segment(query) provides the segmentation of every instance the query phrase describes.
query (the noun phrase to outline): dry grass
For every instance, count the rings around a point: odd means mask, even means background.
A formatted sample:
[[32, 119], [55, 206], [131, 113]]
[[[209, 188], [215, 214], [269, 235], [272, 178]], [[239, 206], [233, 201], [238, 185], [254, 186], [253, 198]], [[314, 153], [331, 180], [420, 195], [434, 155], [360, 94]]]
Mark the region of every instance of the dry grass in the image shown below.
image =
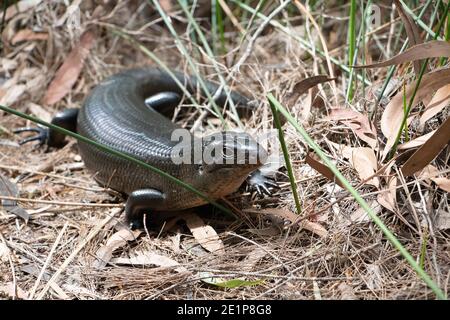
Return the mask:
[[[100, 188], [82, 165], [74, 142], [59, 150], [34, 149], [32, 145], [16, 146], [5, 141], [19, 141], [11, 130], [29, 124], [14, 116], [0, 114], [0, 173], [18, 185], [21, 198], [49, 200], [54, 203], [20, 202], [33, 216], [27, 223], [0, 209], [0, 289], [0, 298], [12, 298], [6, 287], [17, 286], [18, 297], [29, 298], [39, 274], [43, 272], [33, 297], [97, 299], [319, 299], [434, 299], [433, 295], [400, 255], [384, 238], [382, 232], [367, 219], [357, 223], [352, 216], [359, 206], [347, 193], [309, 167], [304, 161], [307, 148], [289, 125], [284, 127], [303, 205], [303, 215], [326, 228], [327, 236], [322, 237], [295, 226], [275, 235], [256, 234], [253, 229], [267, 228], [266, 218], [246, 212], [242, 209], [284, 208], [295, 212], [294, 201], [284, 173], [279, 174], [281, 189], [265, 199], [255, 198], [243, 190], [229, 197], [228, 201], [235, 207], [240, 219], [232, 222], [220, 215], [202, 215], [203, 219], [216, 230], [225, 246], [225, 254], [212, 254], [200, 247], [184, 223], [180, 221], [167, 232], [150, 231], [114, 251], [113, 258], [132, 257], [143, 252], [154, 252], [177, 261], [183, 269], [177, 271], [175, 267], [129, 266], [112, 263], [96, 269], [95, 255], [116, 231], [123, 229], [123, 220], [114, 207], [124, 201], [118, 193]], [[187, 70], [185, 61], [155, 11], [143, 3], [131, 1], [83, 1], [81, 8], [81, 29], [70, 29], [65, 22], [56, 26], [68, 9], [62, 4], [39, 3], [36, 7], [9, 20], [3, 35], [4, 45], [0, 68], [0, 98], [5, 96], [3, 79], [12, 83], [6, 91], [19, 93], [17, 98], [9, 100], [14, 108], [42, 117], [68, 107], [80, 107], [93, 86], [109, 75], [126, 68], [154, 64], [142, 51], [110, 30], [118, 28], [132, 36], [173, 68]], [[311, 57], [297, 41], [276, 29], [267, 27], [256, 40], [249, 56], [231, 82], [231, 86], [259, 102], [252, 117], [243, 121], [246, 127], [261, 132], [272, 127], [272, 116], [265, 96], [271, 90], [283, 103], [289, 103], [289, 94], [296, 83], [309, 76], [326, 72], [326, 66], [319, 56]], [[424, 268], [446, 293], [450, 277], [449, 232], [437, 229], [435, 222], [437, 214], [449, 210], [447, 193], [425, 180], [409, 178], [397, 184], [397, 213], [379, 208], [379, 215], [414, 257], [420, 258], [423, 241], [427, 238]], [[306, 96], [289, 105], [291, 113], [299, 117], [309, 133], [333, 159], [345, 176], [357, 185], [359, 181], [354, 168], [330, 144], [337, 143], [355, 147], [365, 144], [348, 127], [339, 122], [324, 120], [331, 108], [336, 106], [335, 93], [339, 100], [338, 106], [344, 106], [345, 90], [342, 74], [335, 67], [337, 94], [328, 83], [321, 86], [318, 94], [322, 101], [305, 111], [309, 101]], [[95, 30], [96, 42], [85, 62], [81, 74], [72, 90], [57, 104], [45, 107], [41, 102], [54, 75], [78, 40], [82, 32], [88, 29]], [[346, 31], [339, 20], [330, 19], [323, 31], [333, 56], [345, 61], [344, 42]], [[198, 55], [196, 45], [188, 40], [182, 13], [173, 11], [175, 25], [206, 78], [217, 81], [207, 57]], [[228, 279], [243, 277], [248, 280], [265, 279], [260, 285], [225, 289], [203, 282], [204, 272]], [[372, 93], [378, 84], [367, 89], [368, 95], [357, 87], [355, 100], [348, 107], [367, 115], [376, 100]], [[229, 54], [217, 60], [224, 66], [233, 65], [246, 50], [245, 41], [241, 50], [230, 50], [238, 45], [238, 36], [231, 33]], [[29, 40], [12, 45], [11, 40], [19, 29], [48, 32], [48, 40]], [[367, 201], [377, 207], [377, 190], [368, 185], [358, 189]], [[192, 126], [199, 114], [182, 111], [176, 121], [185, 126]], [[441, 171], [448, 172], [448, 146], [434, 162]], [[423, 133], [437, 128], [448, 116], [443, 112], [428, 123]], [[385, 79], [385, 69], [368, 72], [371, 79]], [[291, 26], [293, 33], [307, 37], [302, 26]], [[380, 36], [382, 42], [393, 36], [387, 28]], [[342, 11], [328, 9], [327, 16], [345, 15]], [[83, 203], [112, 204], [99, 207], [85, 207]], [[218, 128], [218, 121], [209, 118], [209, 123]], [[54, 272], [62, 275], [48, 283]], [[60, 202], [75, 202], [69, 207]], [[414, 122], [409, 129], [414, 132], [416, 128]], [[256, 30], [257, 22], [247, 38]], [[377, 52], [375, 45], [369, 50]]]

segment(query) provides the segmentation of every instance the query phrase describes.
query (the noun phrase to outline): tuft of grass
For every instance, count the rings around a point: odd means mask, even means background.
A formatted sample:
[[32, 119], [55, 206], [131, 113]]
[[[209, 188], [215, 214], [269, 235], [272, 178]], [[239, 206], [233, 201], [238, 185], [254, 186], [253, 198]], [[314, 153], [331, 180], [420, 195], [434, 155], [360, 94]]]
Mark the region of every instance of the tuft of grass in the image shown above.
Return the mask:
[[442, 291], [426, 272], [420, 266], [416, 261], [395, 236], [375, 213], [369, 205], [358, 192], [342, 174], [321, 149], [320, 146], [315, 143], [305, 130], [280, 103], [270, 92], [267, 97], [269, 101], [287, 120], [296, 130], [305, 141], [315, 152], [341, 182], [359, 204], [367, 213], [368, 215], [384, 234], [389, 242], [396, 248], [409, 264], [430, 288], [435, 294], [438, 299], [446, 299], [445, 295]]
[[[404, 114], [399, 130], [396, 137], [395, 142], [390, 152], [389, 158], [392, 158], [396, 151], [401, 137], [406, 124], [407, 119], [412, 109], [414, 100], [416, 96], [419, 87], [427, 66], [428, 64], [429, 58], [424, 60], [421, 66], [420, 72], [417, 78], [415, 86], [407, 107]], [[448, 14], [450, 6], [450, 2], [448, 2], [443, 16], [437, 28], [437, 31], [434, 36], [434, 40], [436, 40], [445, 21], [445, 18]]]
[[[377, 113], [378, 107], [379, 106], [384, 95], [384, 93], [388, 86], [398, 66], [394, 65], [390, 67], [385, 80], [384, 81], [382, 88], [375, 104], [373, 111], [369, 114], [369, 118], [372, 122]], [[425, 4], [417, 17], [417, 19], [421, 19], [422, 17], [426, 12], [428, 8], [433, 2], [433, 0], [428, 0]], [[408, 46], [408, 40], [406, 40], [401, 48], [399, 52], [399, 54], [404, 52]], [[403, 30], [403, 26], [402, 24], [401, 30]], [[398, 39], [400, 38], [399, 36]]]

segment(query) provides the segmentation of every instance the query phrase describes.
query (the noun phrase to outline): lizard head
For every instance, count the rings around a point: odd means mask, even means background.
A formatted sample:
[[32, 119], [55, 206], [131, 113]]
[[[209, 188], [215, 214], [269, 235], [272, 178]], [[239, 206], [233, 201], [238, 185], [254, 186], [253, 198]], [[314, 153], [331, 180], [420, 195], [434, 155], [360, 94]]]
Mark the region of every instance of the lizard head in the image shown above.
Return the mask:
[[267, 152], [260, 144], [247, 133], [226, 131], [203, 138], [203, 152], [202, 163], [196, 166], [197, 173], [194, 184], [213, 198], [219, 198], [227, 195], [237, 190], [242, 184], [251, 172], [262, 166], [267, 159]]

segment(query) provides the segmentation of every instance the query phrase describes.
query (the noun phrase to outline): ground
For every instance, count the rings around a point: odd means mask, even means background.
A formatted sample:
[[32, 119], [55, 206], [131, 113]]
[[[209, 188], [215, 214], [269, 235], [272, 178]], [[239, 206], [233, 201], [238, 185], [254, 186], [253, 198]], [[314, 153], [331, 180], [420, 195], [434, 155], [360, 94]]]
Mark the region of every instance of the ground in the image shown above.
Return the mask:
[[[100, 187], [83, 164], [74, 138], [62, 149], [37, 148], [33, 143], [18, 146], [21, 137], [12, 133], [14, 129], [35, 124], [5, 112], [0, 112], [0, 178], [16, 187], [18, 192], [12, 194], [30, 217], [26, 220], [0, 207], [0, 298], [91, 299], [435, 299], [436, 295], [345, 188], [339, 187], [333, 175], [317, 166], [318, 161], [305, 141], [283, 117], [282, 124], [301, 206], [298, 216], [287, 169], [282, 165], [271, 169], [280, 187], [269, 196], [259, 196], [243, 188], [220, 202], [232, 209], [237, 219], [210, 208], [190, 210], [156, 228], [130, 232], [123, 218], [124, 196], [112, 190]], [[259, 12], [269, 17], [278, 8], [282, 11], [269, 22], [241, 9], [232, 1], [220, 1], [226, 25], [225, 33], [212, 34], [210, 1], [198, 1], [202, 4], [195, 12], [195, 18], [213, 50], [217, 66], [229, 86], [252, 99], [254, 110], [249, 118], [242, 119], [242, 127], [257, 137], [275, 126], [267, 97], [270, 92], [283, 104], [350, 182], [392, 233], [444, 293], [448, 290], [450, 274], [448, 179], [448, 145], [431, 161], [427, 170], [436, 170], [435, 177], [421, 172], [405, 177], [400, 168], [419, 146], [399, 148], [392, 162], [383, 156], [387, 139], [383, 125], [389, 125], [385, 110], [395, 94], [402, 91], [402, 81], [415, 84], [412, 64], [402, 64], [390, 82], [392, 88], [377, 108], [377, 94], [387, 77], [387, 67], [357, 72], [366, 79], [355, 81], [353, 98], [348, 99], [347, 17], [349, 8], [327, 1], [305, 9], [320, 26], [317, 30], [296, 1], [282, 10], [283, 1], [264, 4]], [[80, 107], [93, 87], [108, 76], [128, 68], [161, 63], [192, 75], [189, 56], [205, 79], [220, 82], [214, 64], [185, 12], [172, 1], [160, 1], [185, 51], [181, 50], [152, 1], [74, 1], [72, 5], [34, 0], [25, 7], [10, 5], [3, 26], [0, 65], [0, 103], [48, 121], [58, 111], [70, 107]], [[384, 25], [369, 34], [362, 47], [366, 64], [384, 60], [398, 53], [407, 36], [394, 9], [380, 1]], [[433, 95], [429, 94], [411, 115], [408, 128], [410, 141], [441, 127], [448, 117], [448, 100], [440, 101], [442, 108], [420, 123]], [[185, 101], [174, 117], [175, 122], [202, 135], [222, 129], [221, 122], [204, 109], [195, 109]], [[301, 81], [317, 75], [334, 78], [307, 91]], [[239, 128], [228, 110], [224, 115], [229, 128]], [[429, 25], [433, 7], [429, 9], [421, 20]], [[430, 61], [430, 70], [438, 69], [439, 59]], [[4, 205], [9, 194], [0, 189]], [[438, 88], [448, 98], [448, 86]], [[249, 1], [255, 9], [259, 1]], [[443, 18], [438, 14], [434, 26]], [[269, 145], [273, 155], [276, 146]]]

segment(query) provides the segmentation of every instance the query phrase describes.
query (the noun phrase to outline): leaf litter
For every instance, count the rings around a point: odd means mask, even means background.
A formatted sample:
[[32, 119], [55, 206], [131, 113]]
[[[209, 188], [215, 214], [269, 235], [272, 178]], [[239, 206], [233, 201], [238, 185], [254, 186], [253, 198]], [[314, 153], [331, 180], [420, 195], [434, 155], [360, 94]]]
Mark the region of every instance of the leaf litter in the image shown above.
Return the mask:
[[[293, 295], [278, 288], [290, 288], [304, 298], [432, 298], [430, 291], [424, 287], [393, 248], [384, 245], [381, 233], [325, 167], [315, 159], [289, 125], [283, 127], [288, 142], [299, 192], [304, 202], [304, 212], [296, 216], [283, 169], [276, 175], [282, 188], [269, 197], [257, 198], [242, 190], [226, 199], [240, 218], [232, 223], [220, 215], [206, 216], [195, 213], [183, 220], [167, 222], [167, 229], [132, 233], [125, 228], [123, 219], [117, 215], [86, 242], [86, 235], [111, 212], [109, 208], [83, 208], [83, 200], [114, 204], [121, 201], [120, 195], [99, 191], [90, 173], [81, 166], [71, 166], [76, 150], [74, 143], [63, 150], [51, 150], [47, 153], [8, 144], [0, 144], [2, 160], [1, 174], [11, 181], [20, 181], [19, 187], [32, 199], [80, 203], [75, 207], [26, 202], [26, 209], [40, 217], [27, 224], [0, 209], [1, 235], [7, 236], [0, 246], [14, 249], [19, 265], [30, 266], [38, 272], [19, 271], [16, 275], [22, 298], [26, 298], [62, 226], [70, 220], [63, 242], [56, 248], [54, 265], [50, 265], [38, 289], [39, 293], [57, 271], [65, 275], [48, 284], [54, 289], [44, 292], [46, 298], [161, 298], [165, 299], [206, 298], [256, 298], [283, 299]], [[409, 137], [402, 136], [399, 149], [390, 162], [385, 158], [403, 115], [403, 93], [398, 84], [405, 82], [408, 101], [415, 83], [407, 68], [398, 68], [390, 94], [383, 97], [391, 101], [373, 117], [369, 116], [375, 100], [358, 88], [353, 101], [345, 105], [343, 94], [337, 104], [328, 85], [323, 85], [319, 91], [314, 85], [331, 79], [314, 71], [322, 63], [319, 56], [309, 56], [301, 44], [275, 26], [258, 38], [239, 75], [230, 80], [232, 87], [255, 98], [260, 104], [250, 119], [244, 123], [247, 128], [272, 128], [272, 121], [264, 93], [271, 91], [284, 99], [284, 88], [295, 88], [288, 105], [293, 114], [306, 121], [305, 126], [314, 139], [328, 154], [384, 221], [417, 256], [416, 244], [422, 242], [421, 236], [396, 217], [409, 215], [407, 189], [418, 206], [424, 198], [439, 241], [434, 254], [441, 274], [446, 274], [445, 247], [449, 236], [440, 231], [448, 230], [448, 162], [444, 137], [434, 143], [432, 138], [445, 122], [447, 115], [449, 80], [447, 66], [439, 68], [432, 60], [423, 79], [408, 122]], [[134, 10], [131, 2], [95, 4], [95, 16], [76, 1], [72, 5], [56, 3], [57, 12], [41, 1], [19, 1], [17, 7], [8, 7], [4, 34], [9, 46], [0, 60], [0, 101], [47, 119], [59, 109], [80, 106], [92, 87], [110, 74], [137, 65], [154, 64], [143, 53], [109, 31], [106, 26], [124, 27], [123, 20], [129, 21], [127, 32], [146, 44], [172, 67], [185, 70], [185, 59], [178, 53], [163, 23], [146, 27], [153, 8], [149, 6]], [[373, 74], [383, 82], [386, 74], [385, 66], [448, 56], [448, 43], [436, 41], [422, 43], [408, 14], [403, 12], [401, 19], [408, 22], [407, 33], [412, 45], [405, 52], [378, 64], [372, 64], [368, 79], [374, 83]], [[433, 149], [438, 144], [433, 158], [422, 162], [415, 173], [401, 180], [398, 175], [411, 158], [408, 150], [424, 147]], [[0, 139], [16, 139], [7, 133], [26, 123], [8, 115], [0, 115]], [[330, 48], [343, 45], [338, 27], [343, 23], [331, 19]], [[281, 223], [272, 234], [255, 231], [264, 229], [260, 219], [268, 215]], [[81, 28], [75, 31], [66, 25], [76, 10], [81, 10]], [[175, 121], [190, 128], [196, 119], [181, 112]], [[12, 283], [7, 263], [0, 266], [5, 284]], [[174, 16], [179, 14], [172, 2], [164, 1], [165, 8]], [[41, 21], [51, 21], [56, 27], [47, 34]], [[68, 265], [62, 263], [75, 249], [77, 253]], [[201, 72], [215, 81], [212, 67]], [[219, 61], [224, 69], [234, 59], [230, 58]], [[244, 40], [242, 52], [229, 50], [240, 57], [248, 45]], [[277, 287], [273, 278], [286, 282], [286, 286]], [[230, 237], [230, 229], [243, 238]], [[336, 77], [337, 84], [345, 77], [344, 73]], [[338, 50], [339, 57], [344, 59], [345, 50]], [[27, 172], [40, 167], [39, 174]], [[426, 261], [426, 269], [436, 268]], [[214, 281], [208, 285], [201, 277]], [[377, 61], [375, 55], [366, 61]], [[408, 220], [417, 229], [423, 228]], [[296, 221], [302, 228], [293, 228]], [[13, 292], [9, 286], [3, 292]], [[264, 213], [256, 215], [247, 211]]]

